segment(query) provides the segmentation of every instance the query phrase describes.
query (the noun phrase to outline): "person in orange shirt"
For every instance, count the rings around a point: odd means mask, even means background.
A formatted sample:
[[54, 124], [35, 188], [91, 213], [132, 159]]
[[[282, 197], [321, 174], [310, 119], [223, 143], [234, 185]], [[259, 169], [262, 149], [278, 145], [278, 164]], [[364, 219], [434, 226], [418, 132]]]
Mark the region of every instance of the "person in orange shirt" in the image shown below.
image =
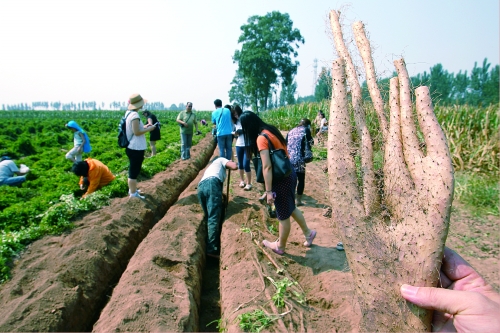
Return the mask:
[[87, 191], [82, 197], [82, 198], [95, 191], [110, 183], [115, 177], [111, 172], [108, 167], [98, 160], [90, 158], [88, 158], [84, 161], [75, 162], [72, 167], [72, 172], [76, 175], [81, 177], [79, 183], [82, 190], [87, 186]]

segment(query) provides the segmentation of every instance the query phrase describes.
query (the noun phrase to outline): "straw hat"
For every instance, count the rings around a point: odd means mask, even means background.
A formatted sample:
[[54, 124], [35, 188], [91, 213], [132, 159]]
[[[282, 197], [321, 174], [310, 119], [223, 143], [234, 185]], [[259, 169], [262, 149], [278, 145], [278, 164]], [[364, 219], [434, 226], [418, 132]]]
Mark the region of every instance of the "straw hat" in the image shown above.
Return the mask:
[[140, 109], [147, 101], [142, 98], [140, 94], [134, 94], [130, 96], [129, 101], [128, 109], [131, 110]]

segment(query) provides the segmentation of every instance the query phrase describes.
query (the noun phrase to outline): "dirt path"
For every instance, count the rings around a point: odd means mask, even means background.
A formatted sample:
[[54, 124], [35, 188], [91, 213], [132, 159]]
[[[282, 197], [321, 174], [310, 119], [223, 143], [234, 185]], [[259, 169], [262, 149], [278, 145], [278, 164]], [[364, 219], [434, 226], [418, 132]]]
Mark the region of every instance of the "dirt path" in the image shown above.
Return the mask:
[[[213, 152], [213, 146], [208, 136], [193, 149], [191, 161], [177, 162], [151, 180], [140, 184], [148, 196], [147, 201], [118, 199], [110, 206], [91, 214], [76, 222], [76, 228], [67, 234], [42, 239], [32, 244], [15, 264], [12, 280], [0, 286], [0, 331], [148, 331], [217, 331], [217, 323], [206, 326], [209, 322], [220, 318], [218, 325], [232, 331], [240, 331], [238, 315], [242, 319], [255, 310], [261, 310], [269, 315], [270, 325], [266, 331], [357, 331], [361, 312], [353, 295], [352, 279], [344, 252], [335, 249], [339, 239], [333, 220], [323, 214], [329, 205], [327, 175], [323, 172], [324, 162], [319, 161], [308, 164], [306, 176], [305, 205], [300, 207], [310, 227], [316, 229], [318, 234], [311, 249], [303, 247], [304, 238], [297, 224], [293, 222], [285, 256], [279, 256], [260, 246], [262, 239], [276, 240], [278, 223], [257, 200], [262, 188], [257, 184], [248, 192], [238, 187], [239, 180], [236, 171], [231, 174], [230, 199], [222, 232], [222, 250], [219, 270], [216, 262], [207, 262], [204, 251], [205, 226], [196, 196], [196, 188], [203, 169]], [[448, 246], [455, 248], [482, 274], [498, 288], [498, 218], [474, 219], [458, 205], [453, 211]], [[284, 307], [276, 307], [271, 300], [277, 289], [272, 282], [283, 284], [284, 278], [293, 283], [283, 294]]]

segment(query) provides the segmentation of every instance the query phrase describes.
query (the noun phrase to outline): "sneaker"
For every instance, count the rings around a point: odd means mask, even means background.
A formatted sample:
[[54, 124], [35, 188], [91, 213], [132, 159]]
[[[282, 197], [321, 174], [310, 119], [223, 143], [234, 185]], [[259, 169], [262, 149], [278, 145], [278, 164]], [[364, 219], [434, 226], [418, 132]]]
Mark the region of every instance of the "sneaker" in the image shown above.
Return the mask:
[[245, 183], [244, 181], [241, 181], [239, 185], [240, 188], [244, 188], [246, 184]]
[[304, 238], [306, 238], [306, 241], [302, 244], [306, 247], [310, 247], [312, 245], [313, 241], [316, 236], [316, 232], [315, 230], [311, 230], [311, 232], [309, 236]]
[[129, 195], [131, 197], [136, 197], [141, 199], [145, 199], [145, 197], [141, 195], [140, 195], [138, 191], [135, 192]]
[[249, 191], [252, 189], [252, 185], [251, 184], [247, 184], [244, 188], [244, 190]]
[[262, 244], [266, 247], [270, 249], [277, 254], [282, 255], [286, 252], [285, 251], [279, 248], [278, 245], [278, 241], [272, 243], [266, 240], [263, 240]]

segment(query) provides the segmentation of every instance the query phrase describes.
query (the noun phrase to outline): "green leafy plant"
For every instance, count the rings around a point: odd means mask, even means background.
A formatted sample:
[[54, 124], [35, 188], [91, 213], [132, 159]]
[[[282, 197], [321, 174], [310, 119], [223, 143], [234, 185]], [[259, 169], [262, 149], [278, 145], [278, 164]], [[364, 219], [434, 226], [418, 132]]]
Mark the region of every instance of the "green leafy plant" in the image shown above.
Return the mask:
[[215, 320], [207, 324], [206, 327], [207, 327], [213, 324], [213, 323], [217, 323], [216, 328], [217, 328], [219, 332], [226, 332], [227, 329], [225, 327], [222, 318], [221, 319]]
[[271, 277], [267, 277], [275, 287], [276, 291], [272, 298], [274, 304], [279, 307], [284, 307], [285, 303], [285, 297], [288, 295], [287, 288], [292, 286], [296, 284], [296, 282], [291, 281], [287, 278], [286, 277], [281, 280], [277, 281], [274, 281]]
[[238, 315], [237, 319], [239, 322], [239, 327], [245, 332], [260, 332], [271, 325], [273, 321], [277, 319], [267, 315], [263, 310], [257, 309], [252, 312], [245, 313]]

